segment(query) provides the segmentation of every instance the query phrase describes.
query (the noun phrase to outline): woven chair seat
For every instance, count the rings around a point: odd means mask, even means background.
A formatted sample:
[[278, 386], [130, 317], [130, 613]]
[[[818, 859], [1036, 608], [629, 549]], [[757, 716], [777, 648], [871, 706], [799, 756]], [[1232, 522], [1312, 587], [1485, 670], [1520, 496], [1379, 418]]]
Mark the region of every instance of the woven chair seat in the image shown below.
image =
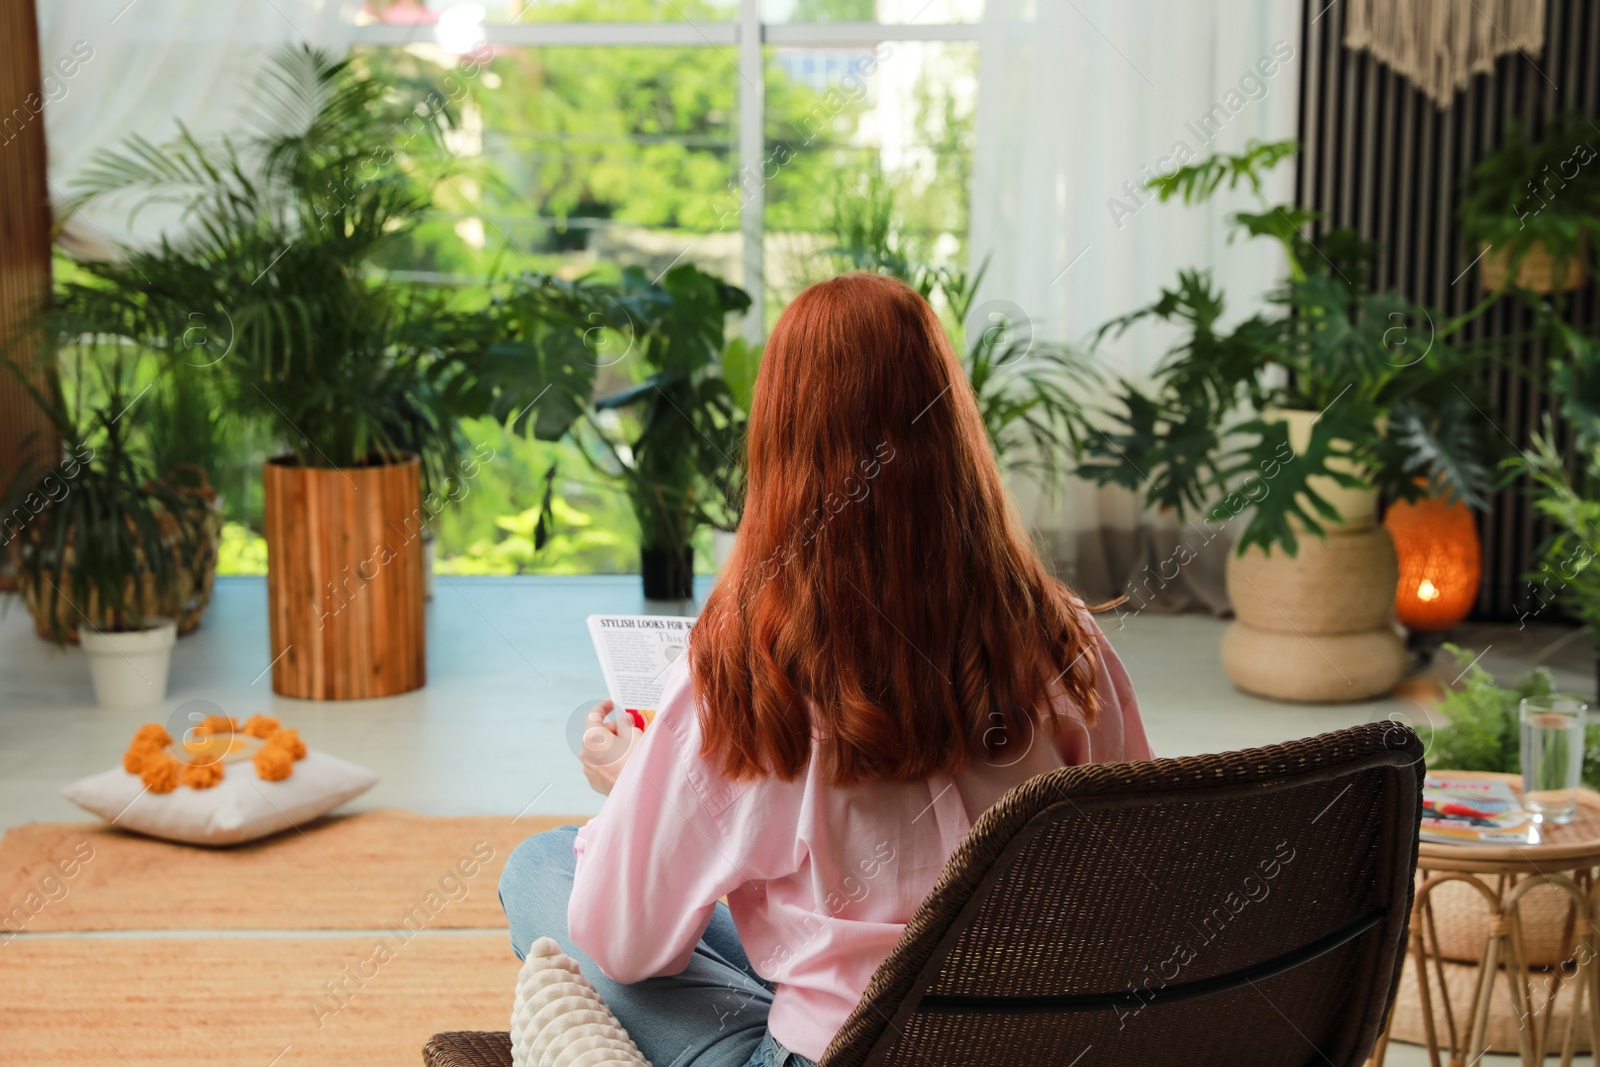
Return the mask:
[[435, 1034], [423, 1048], [423, 1061], [426, 1067], [512, 1067], [510, 1032], [481, 1032], [461, 1031]]
[[[1028, 1067], [1083, 1059], [1083, 1067], [1275, 1067], [1290, 1064], [1360, 1067], [1372, 1051], [1392, 1007], [1409, 927], [1421, 807], [1423, 747], [1411, 729], [1385, 721], [1279, 745], [1216, 755], [1066, 768], [1030, 779], [1004, 796], [977, 820], [819, 1063], [819, 1067]], [[428, 1067], [510, 1067], [512, 1057], [507, 1033], [436, 1034], [423, 1051]]]

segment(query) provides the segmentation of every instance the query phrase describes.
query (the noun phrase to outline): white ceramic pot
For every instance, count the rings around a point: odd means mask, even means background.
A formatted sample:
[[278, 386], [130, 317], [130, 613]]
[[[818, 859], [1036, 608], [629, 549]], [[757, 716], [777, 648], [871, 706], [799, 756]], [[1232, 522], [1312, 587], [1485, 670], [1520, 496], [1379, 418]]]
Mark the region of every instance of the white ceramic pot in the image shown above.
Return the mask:
[[165, 697], [171, 653], [176, 639], [176, 621], [147, 619], [152, 625], [142, 630], [123, 632], [99, 632], [84, 626], [80, 632], [81, 646], [87, 655], [97, 703], [102, 707], [113, 708], [141, 707], [156, 703]]

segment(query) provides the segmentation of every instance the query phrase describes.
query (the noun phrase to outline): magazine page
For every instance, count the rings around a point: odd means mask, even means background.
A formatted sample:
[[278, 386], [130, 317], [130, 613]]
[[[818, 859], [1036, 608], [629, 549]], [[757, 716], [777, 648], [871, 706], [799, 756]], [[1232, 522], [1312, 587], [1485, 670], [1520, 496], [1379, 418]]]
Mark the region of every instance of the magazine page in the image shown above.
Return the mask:
[[618, 710], [627, 713], [641, 729], [653, 718], [658, 709], [667, 669], [687, 652], [690, 631], [695, 621], [693, 617], [644, 615], [597, 615], [588, 616], [588, 624], [610, 697]]
[[1439, 843], [1482, 844], [1526, 843], [1529, 839], [1530, 817], [1507, 782], [1503, 780], [1452, 776], [1447, 773], [1426, 775], [1423, 792], [1422, 840]]

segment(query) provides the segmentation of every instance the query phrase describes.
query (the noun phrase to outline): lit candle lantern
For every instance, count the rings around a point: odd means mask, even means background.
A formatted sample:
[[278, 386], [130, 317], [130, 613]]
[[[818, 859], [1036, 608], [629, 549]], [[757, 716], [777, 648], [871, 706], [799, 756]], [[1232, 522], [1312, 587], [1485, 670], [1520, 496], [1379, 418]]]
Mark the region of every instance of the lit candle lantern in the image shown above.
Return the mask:
[[1397, 502], [1389, 508], [1384, 523], [1393, 538], [1399, 569], [1395, 606], [1397, 619], [1410, 630], [1428, 632], [1447, 630], [1462, 620], [1470, 610], [1477, 595], [1481, 571], [1480, 544], [1471, 509], [1460, 500], [1447, 503], [1444, 497], [1429, 497], [1412, 503]]

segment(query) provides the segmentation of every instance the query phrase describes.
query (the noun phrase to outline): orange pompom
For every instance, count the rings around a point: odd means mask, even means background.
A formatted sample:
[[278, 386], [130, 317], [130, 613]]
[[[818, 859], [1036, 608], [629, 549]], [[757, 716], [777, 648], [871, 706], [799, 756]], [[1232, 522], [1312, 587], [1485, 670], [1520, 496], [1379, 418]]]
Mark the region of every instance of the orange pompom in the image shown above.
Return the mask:
[[257, 713], [250, 716], [243, 725], [243, 732], [248, 735], [264, 739], [270, 738], [280, 727], [280, 723], [278, 719], [261, 713]]
[[197, 790], [207, 789], [221, 783], [224, 773], [224, 766], [220, 761], [210, 763], [192, 763], [183, 766], [180, 776], [181, 783]]
[[253, 758], [259, 779], [270, 781], [279, 781], [291, 776], [295, 757], [287, 749], [269, 743], [257, 751]]
[[307, 750], [306, 746], [300, 738], [296, 729], [292, 728], [280, 728], [269, 736], [267, 740], [267, 746], [280, 748], [286, 750], [296, 760], [302, 759], [306, 756]]
[[163, 752], [163, 747], [149, 740], [142, 741], [136, 737], [134, 741], [126, 751], [123, 758], [123, 765], [126, 772], [134, 774], [140, 773], [145, 762], [151, 755]]
[[169, 793], [175, 790], [179, 783], [182, 764], [174, 757], [168, 753], [158, 750], [150, 754], [145, 761], [140, 772], [143, 783], [151, 793]]
[[147, 744], [159, 748], [163, 748], [171, 744], [171, 737], [160, 723], [147, 723], [138, 729], [133, 738], [133, 745]]

